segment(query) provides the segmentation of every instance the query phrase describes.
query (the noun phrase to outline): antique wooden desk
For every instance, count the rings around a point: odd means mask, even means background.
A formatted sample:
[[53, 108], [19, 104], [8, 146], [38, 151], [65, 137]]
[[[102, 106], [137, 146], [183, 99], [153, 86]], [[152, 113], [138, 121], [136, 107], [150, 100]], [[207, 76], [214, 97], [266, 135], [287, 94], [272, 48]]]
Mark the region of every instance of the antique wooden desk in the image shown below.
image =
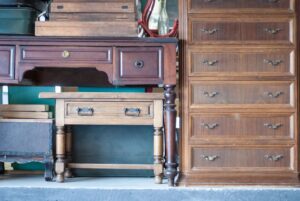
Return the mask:
[[[6, 36], [0, 38], [0, 84], [7, 84], [53, 85], [62, 85], [77, 86], [83, 81], [88, 84], [99, 86], [104, 79], [112, 85], [117, 86], [127, 85], [128, 86], [163, 86], [165, 90], [164, 117], [166, 144], [166, 154], [165, 173], [169, 180], [169, 184], [173, 185], [177, 170], [175, 138], [175, 127], [176, 115], [175, 102], [176, 94], [174, 90], [176, 83], [176, 50], [177, 40], [173, 38], [160, 39], [146, 38], [84, 38], [80, 37], [76, 38], [72, 37], [26, 37]], [[104, 77], [95, 77], [96, 73], [92, 73], [91, 76], [83, 76], [92, 68], [105, 73]], [[67, 74], [67, 76], [63, 76], [65, 72], [74, 68], [81, 69], [80, 73]], [[53, 73], [46, 74], [46, 70]]]

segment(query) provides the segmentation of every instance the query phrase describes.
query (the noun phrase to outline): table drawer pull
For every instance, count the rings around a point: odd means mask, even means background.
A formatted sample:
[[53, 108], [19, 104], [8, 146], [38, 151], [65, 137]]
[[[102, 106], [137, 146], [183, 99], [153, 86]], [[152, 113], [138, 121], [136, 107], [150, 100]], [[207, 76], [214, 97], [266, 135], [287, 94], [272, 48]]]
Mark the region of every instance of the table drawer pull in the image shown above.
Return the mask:
[[211, 98], [217, 97], [216, 96], [220, 93], [216, 92], [208, 92], [206, 91], [202, 94], [204, 94], [204, 96]]
[[277, 124], [265, 123], [264, 126], [270, 129], [276, 130], [280, 128], [281, 126], [282, 128], [282, 124]]
[[284, 62], [281, 60], [274, 60], [264, 59], [264, 63], [271, 65], [275, 67], [281, 64], [282, 63]]
[[77, 108], [77, 114], [80, 116], [93, 116], [94, 114], [94, 109], [92, 108], [85, 107], [81, 108]]
[[70, 52], [66, 50], [62, 52], [62, 57], [65, 58], [69, 58], [70, 56]]
[[275, 35], [279, 33], [282, 29], [278, 28], [265, 28], [266, 29], [264, 29], [266, 33], [267, 31], [267, 33]]
[[279, 91], [275, 92], [274, 93], [272, 92], [264, 92], [266, 93], [268, 97], [273, 98], [277, 98], [283, 94], [283, 92]]
[[216, 1], [214, 0], [204, 0], [205, 3], [210, 3]]
[[212, 129], [210, 130], [214, 129], [219, 126], [217, 123], [207, 124], [209, 123], [204, 123], [200, 124], [205, 128], [208, 129]]
[[264, 155], [265, 159], [276, 162], [277, 161], [278, 161], [284, 158], [284, 156], [282, 155], [265, 155], [265, 157]]
[[206, 34], [211, 35], [215, 34], [215, 33], [219, 30], [215, 28], [213, 29], [208, 30], [210, 29], [201, 29], [202, 32]]
[[125, 116], [139, 117], [141, 112], [141, 109], [137, 108], [125, 108], [124, 112], [125, 114]]
[[204, 62], [203, 60], [203, 64], [205, 64], [209, 66], [214, 66], [220, 61], [216, 60], [210, 61], [209, 60], [205, 60]]
[[144, 67], [144, 61], [140, 60], [139, 60], [135, 62], [134, 65], [136, 68], [140, 69]]
[[214, 161], [218, 159], [220, 157], [216, 155], [208, 156], [210, 155], [202, 155], [201, 157], [205, 159], [207, 161]]

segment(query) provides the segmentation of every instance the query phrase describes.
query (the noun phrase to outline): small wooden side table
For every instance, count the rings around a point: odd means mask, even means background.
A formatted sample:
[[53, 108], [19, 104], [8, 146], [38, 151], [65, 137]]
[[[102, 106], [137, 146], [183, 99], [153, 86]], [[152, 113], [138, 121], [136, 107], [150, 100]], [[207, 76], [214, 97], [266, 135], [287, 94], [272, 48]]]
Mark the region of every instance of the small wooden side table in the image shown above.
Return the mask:
[[[155, 178], [155, 183], [159, 184], [162, 183], [164, 166], [163, 147], [163, 101], [164, 95], [159, 93], [90, 93], [69, 92], [65, 93], [41, 93], [39, 98], [56, 99], [56, 125], [57, 129], [56, 138], [56, 155], [55, 170], [57, 175], [56, 182], [63, 182], [65, 178], [72, 177], [71, 169], [75, 168], [86, 169], [143, 169], [154, 170]], [[94, 164], [72, 163], [72, 157], [71, 153], [72, 147], [72, 138], [71, 125], [154, 125], [154, 164]]]

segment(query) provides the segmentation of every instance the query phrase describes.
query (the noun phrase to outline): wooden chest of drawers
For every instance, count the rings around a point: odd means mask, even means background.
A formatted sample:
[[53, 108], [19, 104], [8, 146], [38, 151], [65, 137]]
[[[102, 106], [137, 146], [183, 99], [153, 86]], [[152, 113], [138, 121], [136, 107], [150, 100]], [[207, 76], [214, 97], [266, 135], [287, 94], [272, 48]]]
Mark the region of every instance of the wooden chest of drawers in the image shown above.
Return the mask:
[[213, 184], [251, 184], [282, 185], [298, 185], [300, 165], [299, 154], [299, 143], [298, 68], [299, 57], [297, 53], [299, 44], [297, 38], [299, 26], [298, 13], [300, 9], [300, 1], [290, 0], [187, 0], [179, 0], [181, 25], [180, 36], [182, 42], [181, 55], [181, 72], [182, 128], [180, 177], [178, 183], [182, 185]]

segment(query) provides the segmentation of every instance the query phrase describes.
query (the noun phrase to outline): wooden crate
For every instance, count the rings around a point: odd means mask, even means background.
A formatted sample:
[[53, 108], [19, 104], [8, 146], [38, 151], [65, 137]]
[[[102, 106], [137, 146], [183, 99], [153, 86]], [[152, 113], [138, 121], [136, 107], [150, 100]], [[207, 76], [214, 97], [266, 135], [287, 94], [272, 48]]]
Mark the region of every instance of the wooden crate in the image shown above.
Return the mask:
[[135, 13], [136, 9], [134, 0], [130, 0], [132, 1], [109, 1], [101, 2], [103, 1], [95, 2], [91, 2], [87, 1], [81, 2], [62, 2], [60, 3], [52, 2], [50, 7], [51, 13], [56, 13], [56, 12], [60, 13], [64, 13], [85, 12], [91, 12], [112, 13]]
[[135, 13], [50, 13], [50, 18], [49, 16], [50, 21], [122, 21], [133, 22], [137, 21]]
[[137, 37], [137, 22], [124, 22], [120, 21], [108, 22], [90, 22], [68, 21], [48, 21], [46, 22], [36, 22], [36, 26], [35, 33], [36, 36], [110, 36], [115, 37], [119, 36], [120, 37], [124, 36], [129, 37]]

